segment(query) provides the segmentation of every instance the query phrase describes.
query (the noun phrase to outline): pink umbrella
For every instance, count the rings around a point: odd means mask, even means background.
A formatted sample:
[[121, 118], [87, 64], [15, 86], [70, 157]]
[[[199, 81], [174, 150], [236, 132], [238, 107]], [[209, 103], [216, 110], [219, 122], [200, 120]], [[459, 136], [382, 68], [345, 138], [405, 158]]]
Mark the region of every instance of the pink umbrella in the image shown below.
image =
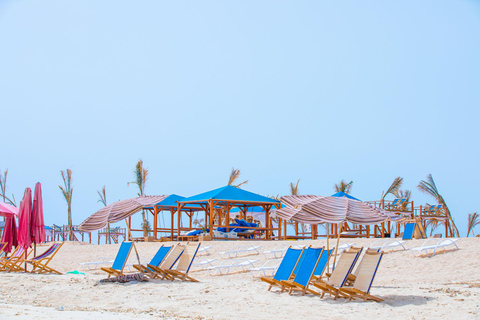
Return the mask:
[[16, 247], [18, 245], [17, 236], [17, 229], [15, 217], [7, 217], [6, 219], [4, 228], [1, 240], [1, 242], [6, 242], [7, 244], [4, 249], [4, 252], [10, 252], [12, 249], [12, 247]]
[[32, 242], [31, 230], [31, 226], [32, 216], [31, 218], [32, 210], [32, 192], [30, 188], [26, 188], [23, 199], [20, 205], [18, 217], [19, 221], [18, 232], [18, 245], [22, 247], [26, 250], [31, 246]]
[[32, 240], [34, 244], [41, 243], [45, 242], [46, 240], [45, 228], [43, 210], [43, 203], [41, 185], [38, 181], [35, 188], [33, 204], [32, 213], [32, 217], [31, 230]]
[[0, 216], [7, 217], [13, 217], [18, 214], [19, 209], [13, 206], [3, 202], [0, 202]]

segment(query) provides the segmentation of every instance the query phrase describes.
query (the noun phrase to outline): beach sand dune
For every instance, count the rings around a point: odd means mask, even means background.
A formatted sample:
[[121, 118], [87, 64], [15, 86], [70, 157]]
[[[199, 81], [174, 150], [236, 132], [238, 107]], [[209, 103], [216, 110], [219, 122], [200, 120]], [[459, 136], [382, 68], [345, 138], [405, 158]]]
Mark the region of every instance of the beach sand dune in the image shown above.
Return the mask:
[[[385, 254], [370, 292], [386, 300], [382, 303], [338, 300], [327, 297], [323, 299], [312, 295], [290, 295], [274, 290], [267, 292], [268, 285], [255, 278], [248, 272], [237, 272], [224, 276], [213, 276], [204, 270], [191, 273], [200, 283], [153, 280], [142, 283], [99, 283], [100, 279], [106, 278], [106, 274], [98, 270], [83, 270], [80, 262], [94, 261], [101, 257], [114, 258], [120, 245], [93, 245], [82, 243], [65, 243], [50, 265], [64, 273], [75, 270], [83, 271], [86, 275], [41, 275], [18, 273], [0, 273], [0, 319], [29, 319], [33, 318], [68, 319], [85, 319], [90, 317], [108, 319], [317, 319], [387, 318], [392, 319], [435, 319], [442, 318], [469, 319], [480, 319], [480, 238], [461, 239], [457, 242], [460, 250], [438, 254], [431, 258], [414, 257], [409, 250]], [[266, 242], [260, 241], [228, 242], [222, 241], [206, 242], [201, 245], [212, 245], [210, 259], [218, 259], [213, 264], [218, 264], [222, 259], [217, 253], [239, 245], [262, 245], [261, 251], [271, 249], [280, 245], [301, 245], [326, 246], [326, 240], [285, 242]], [[161, 244], [157, 243], [138, 243], [137, 246], [142, 263], [147, 263]], [[375, 239], [347, 239], [359, 246], [369, 246]], [[259, 260], [254, 266], [261, 266], [267, 259], [261, 254], [248, 256], [248, 259]], [[409, 248], [420, 246], [423, 240], [412, 240], [407, 243]], [[133, 251], [128, 263], [136, 263], [136, 257]], [[47, 246], [41, 246], [38, 251], [45, 250]]]

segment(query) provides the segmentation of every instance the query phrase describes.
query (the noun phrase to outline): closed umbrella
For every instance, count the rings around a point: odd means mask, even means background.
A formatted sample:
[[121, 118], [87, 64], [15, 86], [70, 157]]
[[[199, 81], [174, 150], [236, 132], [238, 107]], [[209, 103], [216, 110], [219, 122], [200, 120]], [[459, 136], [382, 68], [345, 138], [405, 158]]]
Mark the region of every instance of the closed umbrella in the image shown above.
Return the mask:
[[6, 253], [11, 251], [12, 247], [17, 246], [17, 230], [15, 217], [18, 213], [18, 208], [8, 204], [0, 202], [0, 215], [6, 218], [3, 232], [2, 237], [0, 241], [7, 243], [4, 249]]
[[19, 209], [13, 206], [3, 202], [0, 202], [0, 216], [7, 217], [13, 217], [18, 214]]
[[44, 220], [43, 207], [43, 201], [42, 196], [41, 183], [38, 182], [35, 186], [33, 205], [32, 212], [32, 217], [31, 230], [32, 240], [34, 244], [46, 242], [46, 237]]
[[20, 204], [19, 212], [18, 217], [19, 221], [18, 232], [18, 245], [24, 248], [26, 252], [29, 247], [31, 247], [32, 241], [31, 231], [31, 227], [32, 215], [31, 217], [32, 209], [32, 192], [30, 188], [25, 188], [24, 196]]

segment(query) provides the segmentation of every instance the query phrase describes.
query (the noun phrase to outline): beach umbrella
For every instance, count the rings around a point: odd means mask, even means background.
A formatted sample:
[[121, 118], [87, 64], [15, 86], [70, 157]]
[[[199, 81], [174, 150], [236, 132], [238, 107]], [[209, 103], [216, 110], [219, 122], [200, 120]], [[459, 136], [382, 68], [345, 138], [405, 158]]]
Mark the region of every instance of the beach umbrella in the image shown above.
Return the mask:
[[11, 251], [12, 247], [16, 247], [18, 245], [17, 232], [17, 227], [15, 217], [7, 217], [5, 221], [5, 223], [3, 233], [0, 241], [3, 242], [7, 243], [7, 244], [3, 250], [6, 253]]
[[6, 217], [13, 217], [18, 214], [19, 209], [9, 204], [2, 202], [0, 202], [0, 216]]
[[32, 212], [31, 229], [31, 233], [33, 244], [42, 243], [46, 241], [45, 226], [44, 222], [43, 205], [42, 192], [41, 187], [41, 183], [37, 182], [35, 186], [33, 205]]
[[24, 196], [20, 204], [19, 212], [18, 217], [19, 221], [18, 230], [18, 245], [22, 247], [26, 250], [31, 246], [32, 242], [31, 230], [32, 212], [32, 192], [30, 188], [25, 188]]

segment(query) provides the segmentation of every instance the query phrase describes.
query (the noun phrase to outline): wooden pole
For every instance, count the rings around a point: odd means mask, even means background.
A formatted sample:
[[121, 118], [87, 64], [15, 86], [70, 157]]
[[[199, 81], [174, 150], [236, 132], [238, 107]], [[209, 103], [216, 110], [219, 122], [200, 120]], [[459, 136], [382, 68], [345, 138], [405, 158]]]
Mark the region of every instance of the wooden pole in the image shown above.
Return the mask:
[[[335, 250], [334, 263], [333, 263], [335, 267], [337, 252], [338, 254], [338, 248], [339, 244], [340, 234], [342, 233], [343, 229], [343, 223], [341, 228], [339, 233], [338, 231], [337, 241]], [[338, 229], [338, 224], [337, 227]]]
[[209, 232], [211, 237], [213, 238], [213, 213], [214, 207], [213, 200], [211, 199], [207, 202], [209, 202]]
[[[329, 250], [329, 223], [326, 223], [327, 239], [327, 254]], [[329, 274], [329, 264], [328, 262], [329, 258], [327, 261], [327, 271]]]
[[171, 215], [171, 234], [170, 238], [172, 242], [174, 238], [173, 239], [174, 229], [174, 209], [172, 208], [170, 209]]
[[[126, 220], [128, 219], [125, 219], [126, 222], [129, 235], [129, 239], [130, 237], [132, 240], [132, 244], [134, 248], [136, 254], [137, 260], [139, 265], [141, 265], [140, 259], [139, 256], [135, 243], [135, 241], [133, 241], [133, 237], [132, 237], [130, 228], [129, 221]], [[129, 220], [130, 220], [131, 217], [129, 217]]]

